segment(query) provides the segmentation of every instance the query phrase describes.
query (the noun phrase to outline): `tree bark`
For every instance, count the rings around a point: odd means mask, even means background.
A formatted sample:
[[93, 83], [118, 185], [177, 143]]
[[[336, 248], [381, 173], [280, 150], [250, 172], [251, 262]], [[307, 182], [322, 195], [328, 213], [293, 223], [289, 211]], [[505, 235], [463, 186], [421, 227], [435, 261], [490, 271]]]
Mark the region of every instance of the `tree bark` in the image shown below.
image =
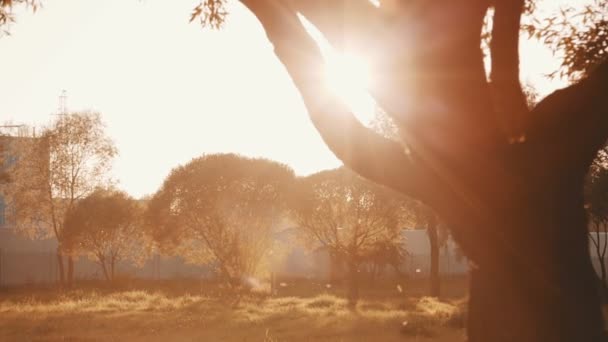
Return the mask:
[[[590, 261], [586, 218], [582, 203], [582, 195], [579, 191], [565, 192], [548, 190], [539, 197], [528, 202], [514, 204], [518, 215], [504, 216], [502, 222], [493, 227], [479, 227], [479, 229], [494, 229], [505, 245], [518, 246], [512, 256], [489, 254], [482, 266], [474, 267], [471, 274], [468, 329], [469, 341], [520, 341], [524, 342], [543, 341], [605, 341], [604, 325], [599, 304], [599, 294], [595, 287], [595, 272]], [[535, 208], [531, 203], [537, 203]]]
[[429, 220], [427, 224], [427, 232], [429, 240], [430, 246], [430, 272], [429, 276], [430, 282], [430, 296], [435, 297], [440, 297], [439, 259], [439, 254], [440, 250], [439, 248], [437, 220], [434, 214], [429, 215]]

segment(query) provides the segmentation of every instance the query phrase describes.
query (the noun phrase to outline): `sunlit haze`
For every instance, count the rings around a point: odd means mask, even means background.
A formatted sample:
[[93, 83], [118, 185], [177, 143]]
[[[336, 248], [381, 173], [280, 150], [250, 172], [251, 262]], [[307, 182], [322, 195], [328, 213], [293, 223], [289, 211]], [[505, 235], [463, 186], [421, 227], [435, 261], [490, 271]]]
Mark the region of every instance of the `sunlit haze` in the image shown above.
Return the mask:
[[[196, 2], [125, 1], [121, 0], [54, 0], [44, 2], [44, 8], [35, 13], [19, 13], [10, 35], [0, 38], [0, 48], [4, 68], [0, 83], [0, 122], [9, 121], [38, 126], [48, 122], [56, 111], [61, 90], [67, 90], [67, 107], [71, 111], [91, 109], [100, 112], [119, 150], [113, 172], [121, 187], [136, 196], [154, 193], [172, 168], [204, 153], [235, 152], [250, 156], [262, 156], [288, 164], [300, 175], [340, 165], [311, 124], [299, 95], [284, 69], [273, 53], [272, 48], [256, 19], [237, 2], [229, 2], [230, 17], [221, 31], [202, 29], [197, 23], [188, 23], [188, 16]], [[364, 90], [369, 80], [364, 56], [325, 51], [327, 83], [363, 121], [373, 117], [374, 103]], [[545, 63], [550, 53], [536, 44], [524, 43], [523, 53], [535, 56], [522, 61], [523, 79], [537, 85], [543, 94], [556, 87], [542, 76], [555, 69], [557, 63]]]

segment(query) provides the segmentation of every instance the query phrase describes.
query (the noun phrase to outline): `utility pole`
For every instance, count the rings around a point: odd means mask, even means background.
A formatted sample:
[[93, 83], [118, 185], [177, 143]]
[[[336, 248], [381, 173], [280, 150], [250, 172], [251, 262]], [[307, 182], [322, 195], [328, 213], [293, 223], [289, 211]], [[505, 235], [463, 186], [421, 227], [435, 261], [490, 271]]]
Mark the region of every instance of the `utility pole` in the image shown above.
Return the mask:
[[64, 89], [63, 89], [59, 97], [59, 103], [58, 108], [57, 115], [63, 116], [67, 114], [67, 91]]

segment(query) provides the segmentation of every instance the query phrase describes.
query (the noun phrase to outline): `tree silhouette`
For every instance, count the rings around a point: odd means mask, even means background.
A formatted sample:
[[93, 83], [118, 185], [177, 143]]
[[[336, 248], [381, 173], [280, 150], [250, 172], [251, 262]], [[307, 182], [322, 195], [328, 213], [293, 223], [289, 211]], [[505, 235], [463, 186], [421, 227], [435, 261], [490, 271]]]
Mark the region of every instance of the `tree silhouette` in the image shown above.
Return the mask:
[[[600, 341], [606, 338], [589, 254], [586, 217], [583, 205], [583, 180], [591, 162], [608, 135], [608, 120], [605, 90], [608, 85], [608, 62], [604, 60], [579, 82], [548, 96], [532, 109], [528, 108], [519, 80], [519, 54], [518, 47], [523, 0], [392, 1], [393, 6], [375, 6], [366, 0], [340, 1], [317, 1], [241, 0], [260, 22], [278, 57], [301, 94], [313, 122], [330, 149], [349, 167], [365, 177], [422, 200], [436, 211], [448, 224], [455, 239], [475, 266], [471, 275], [468, 330], [469, 341]], [[362, 126], [339, 100], [322, 86], [322, 57], [316, 44], [308, 34], [298, 15], [315, 25], [336, 48], [340, 48], [348, 37], [348, 43], [373, 52], [378, 85], [369, 90], [381, 107], [393, 118], [399, 129], [400, 144], [385, 138]], [[494, 7], [490, 46], [491, 70], [487, 79], [480, 47], [483, 21], [490, 6]]]

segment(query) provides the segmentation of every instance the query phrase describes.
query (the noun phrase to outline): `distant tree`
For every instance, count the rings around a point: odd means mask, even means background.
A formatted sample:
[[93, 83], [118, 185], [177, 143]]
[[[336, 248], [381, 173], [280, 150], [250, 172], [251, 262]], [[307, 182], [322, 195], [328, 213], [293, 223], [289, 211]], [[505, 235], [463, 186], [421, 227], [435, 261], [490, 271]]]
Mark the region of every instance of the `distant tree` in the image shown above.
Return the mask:
[[63, 241], [64, 249], [71, 253], [83, 253], [96, 261], [102, 269], [105, 279], [112, 282], [115, 278], [117, 264], [122, 261], [129, 261], [135, 264], [140, 264], [147, 258], [147, 253], [142, 226], [143, 205], [123, 192], [115, 190], [105, 190], [99, 189], [78, 202], [67, 212], [63, 232]]
[[263, 159], [251, 159], [232, 154], [214, 154], [194, 159], [185, 165], [173, 169], [158, 192], [150, 200], [146, 217], [151, 235], [162, 251], [182, 256], [192, 262], [216, 265], [220, 273], [230, 286], [234, 288], [241, 284], [246, 278], [258, 276], [261, 272], [260, 265], [271, 256], [276, 226], [283, 219], [286, 207], [286, 195], [294, 176], [293, 171], [285, 165]]
[[68, 262], [67, 283], [71, 282], [73, 275], [73, 260], [71, 255], [64, 250], [63, 239], [66, 213], [81, 199], [87, 196], [97, 187], [106, 185], [110, 182], [109, 173], [112, 158], [116, 155], [117, 151], [113, 143], [105, 134], [100, 114], [91, 112], [76, 112], [60, 116], [47, 127], [43, 129], [41, 135], [22, 144], [16, 154], [17, 160], [9, 170], [9, 176], [14, 180], [6, 193], [10, 209], [7, 216], [19, 232], [30, 235], [53, 235], [59, 243], [57, 251], [58, 268], [61, 284], [67, 284], [63, 261], [63, 257], [67, 255]]
[[401, 244], [401, 220], [407, 199], [392, 191], [366, 181], [348, 169], [342, 168], [321, 172], [298, 180], [292, 207], [293, 217], [305, 238], [322, 246], [335, 258], [339, 258], [346, 261], [347, 267], [348, 300], [351, 305], [356, 305], [359, 298], [359, 276], [361, 264], [365, 261], [365, 257], [374, 252], [380, 244], [393, 246]]
[[600, 279], [604, 297], [608, 296], [608, 288], [606, 268], [606, 254], [608, 246], [608, 241], [607, 237], [608, 231], [608, 150], [604, 148], [591, 166], [585, 188], [587, 205], [586, 206], [590, 224], [589, 227], [589, 237], [593, 244], [595, 253], [598, 259], [600, 266]]
[[378, 278], [387, 267], [391, 267], [396, 274], [400, 276], [402, 275], [402, 267], [409, 255], [406, 246], [406, 242], [401, 239], [397, 239], [397, 241], [390, 241], [384, 240], [378, 241], [372, 245], [367, 253], [362, 258], [362, 263], [369, 265], [371, 269], [369, 270], [371, 281], [374, 282], [376, 278]]
[[[445, 245], [446, 239], [442, 237], [447, 236], [447, 231], [443, 230], [441, 235], [438, 232], [440, 219], [436, 213], [429, 207], [418, 201], [411, 200], [410, 212], [413, 219], [410, 221], [418, 227], [422, 227], [426, 229], [429, 242], [430, 251], [429, 290], [430, 296], [439, 297], [440, 293], [439, 260], [441, 247]], [[378, 107], [371, 123], [370, 128], [388, 139], [399, 142], [399, 131], [393, 119]]]

